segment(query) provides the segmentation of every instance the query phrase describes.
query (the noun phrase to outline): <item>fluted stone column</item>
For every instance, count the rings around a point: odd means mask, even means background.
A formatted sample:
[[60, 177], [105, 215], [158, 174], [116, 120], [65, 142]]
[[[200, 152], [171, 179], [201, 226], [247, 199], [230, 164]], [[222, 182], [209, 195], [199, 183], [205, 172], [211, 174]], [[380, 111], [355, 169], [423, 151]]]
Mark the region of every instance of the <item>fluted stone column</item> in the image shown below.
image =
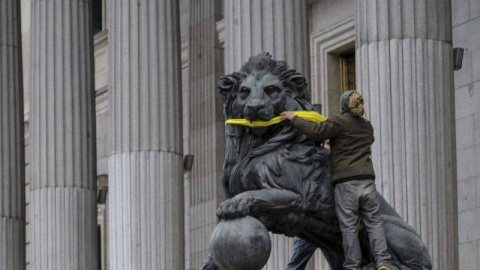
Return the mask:
[[189, 117], [190, 121], [189, 130], [189, 153], [195, 155], [195, 161], [189, 182], [191, 191], [190, 204], [190, 244], [190, 258], [191, 266], [198, 267], [202, 265], [208, 252], [210, 236], [219, 221], [215, 213], [219, 204], [226, 199], [221, 181], [225, 154], [223, 104], [223, 96], [216, 91], [216, 81], [224, 74], [223, 49], [219, 41], [216, 28], [216, 22], [222, 18], [222, 0], [192, 0], [190, 4], [189, 72]]
[[30, 185], [31, 215], [31, 269], [98, 269], [97, 235], [95, 137], [93, 45], [91, 29], [91, 0], [54, 1], [34, 0], [31, 7], [31, 94], [30, 101], [31, 181]]
[[20, 2], [16, 0], [6, 0], [0, 2], [0, 270], [16, 270], [25, 268], [25, 215], [24, 206], [25, 202], [24, 193], [25, 174], [23, 114], [23, 89], [20, 16]]
[[[310, 67], [309, 58], [309, 41], [307, 0], [225, 0], [225, 72], [229, 73], [239, 70], [242, 64], [247, 61], [250, 56], [263, 52], [270, 52], [275, 60], [285, 60], [290, 67], [295, 69], [309, 78]], [[293, 246], [293, 238], [286, 238], [280, 235], [272, 235], [272, 253], [269, 261], [265, 269], [282, 269], [290, 258]]]
[[153, 0], [113, 0], [108, 2], [109, 14], [109, 102], [111, 155], [109, 159], [109, 219], [110, 267], [115, 270], [130, 269], [160, 269], [165, 270], [184, 269], [184, 239], [182, 127], [180, 64], [179, 20], [178, 1], [172, 0], [159, 1]]
[[373, 160], [377, 176], [377, 184], [379, 189], [400, 214], [404, 218], [419, 232], [427, 245], [431, 254], [435, 269], [457, 269], [457, 209], [454, 102], [452, 52], [451, 4], [449, 0], [436, 1], [430, 0], [383, 0], [379, 1], [365, 0], [356, 0], [356, 30], [357, 86], [365, 97], [367, 113], [375, 129], [376, 140], [373, 146]]

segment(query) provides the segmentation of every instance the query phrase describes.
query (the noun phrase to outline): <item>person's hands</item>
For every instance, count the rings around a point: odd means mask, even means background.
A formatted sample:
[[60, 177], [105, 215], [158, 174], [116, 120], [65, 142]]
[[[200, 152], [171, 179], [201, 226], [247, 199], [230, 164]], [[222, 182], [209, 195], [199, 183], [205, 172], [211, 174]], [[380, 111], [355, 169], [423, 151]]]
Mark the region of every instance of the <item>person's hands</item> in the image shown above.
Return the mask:
[[282, 119], [286, 119], [290, 120], [294, 117], [294, 113], [291, 111], [286, 111], [282, 113], [281, 113], [280, 117], [284, 118]]
[[329, 140], [325, 140], [324, 142], [324, 146], [325, 148], [330, 150], [330, 141]]

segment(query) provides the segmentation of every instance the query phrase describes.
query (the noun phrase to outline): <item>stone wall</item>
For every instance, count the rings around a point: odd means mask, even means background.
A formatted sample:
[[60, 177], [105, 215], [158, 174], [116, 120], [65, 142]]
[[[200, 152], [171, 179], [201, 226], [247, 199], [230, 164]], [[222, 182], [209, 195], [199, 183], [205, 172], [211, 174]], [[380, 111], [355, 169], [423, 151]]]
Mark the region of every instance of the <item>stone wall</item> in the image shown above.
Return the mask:
[[188, 76], [187, 81], [188, 93], [184, 105], [188, 111], [188, 121], [186, 129], [188, 133], [188, 153], [194, 155], [194, 162], [192, 171], [188, 180], [188, 189], [191, 190], [188, 204], [189, 210], [188, 240], [189, 260], [187, 267], [200, 267], [208, 253], [208, 248], [210, 236], [217, 224], [217, 218], [215, 212], [220, 202], [225, 200], [221, 178], [224, 156], [224, 124], [222, 103], [223, 98], [216, 89], [216, 80], [224, 74], [223, 57], [223, 48], [219, 41], [215, 23], [221, 19], [223, 11], [221, 0], [195, 0], [190, 2], [190, 31], [188, 45]]
[[[29, 90], [30, 82], [29, 69], [25, 68], [23, 70], [24, 109], [25, 115], [24, 121], [25, 121], [24, 127], [25, 137], [25, 216], [26, 234], [25, 238], [26, 244], [26, 268], [27, 270], [31, 269], [30, 264], [31, 253], [30, 246], [31, 237], [30, 218], [30, 198], [29, 194], [30, 176], [30, 158], [29, 135], [29, 120], [28, 116], [29, 106], [28, 102], [29, 98]], [[21, 4], [20, 9], [21, 9], [22, 53], [22, 57], [23, 67], [28, 67], [29, 67], [30, 51], [30, 1], [26, 0], [21, 0]]]
[[462, 69], [455, 72], [455, 86], [457, 155], [458, 201], [459, 260], [460, 269], [477, 269], [480, 264], [480, 231], [478, 227], [480, 220], [480, 168], [479, 164], [480, 156], [480, 40], [480, 0], [452, 0], [453, 46], [464, 48], [465, 52]]

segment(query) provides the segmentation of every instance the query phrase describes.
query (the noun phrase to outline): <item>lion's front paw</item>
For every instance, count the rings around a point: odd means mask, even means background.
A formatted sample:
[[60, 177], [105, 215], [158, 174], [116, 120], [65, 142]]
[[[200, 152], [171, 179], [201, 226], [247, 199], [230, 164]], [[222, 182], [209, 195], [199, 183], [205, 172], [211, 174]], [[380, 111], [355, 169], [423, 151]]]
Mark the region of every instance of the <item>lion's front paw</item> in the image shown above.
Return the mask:
[[234, 198], [226, 200], [227, 201], [222, 202], [216, 212], [217, 216], [221, 219], [233, 219], [243, 217], [249, 215], [251, 206], [255, 201], [255, 197], [244, 197], [239, 200]]

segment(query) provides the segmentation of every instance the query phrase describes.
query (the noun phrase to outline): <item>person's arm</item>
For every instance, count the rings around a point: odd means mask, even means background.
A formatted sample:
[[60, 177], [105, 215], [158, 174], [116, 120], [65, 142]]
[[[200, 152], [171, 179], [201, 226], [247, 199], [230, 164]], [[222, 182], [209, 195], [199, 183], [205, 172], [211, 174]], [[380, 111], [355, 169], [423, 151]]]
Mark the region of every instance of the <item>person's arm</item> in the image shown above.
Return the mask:
[[319, 141], [329, 139], [336, 137], [339, 133], [341, 129], [341, 124], [337, 121], [335, 117], [334, 117], [323, 122], [318, 123], [311, 122], [297, 116], [295, 116], [290, 112], [284, 112], [281, 116], [285, 119], [289, 119], [293, 126], [301, 130], [305, 135], [311, 139]]

